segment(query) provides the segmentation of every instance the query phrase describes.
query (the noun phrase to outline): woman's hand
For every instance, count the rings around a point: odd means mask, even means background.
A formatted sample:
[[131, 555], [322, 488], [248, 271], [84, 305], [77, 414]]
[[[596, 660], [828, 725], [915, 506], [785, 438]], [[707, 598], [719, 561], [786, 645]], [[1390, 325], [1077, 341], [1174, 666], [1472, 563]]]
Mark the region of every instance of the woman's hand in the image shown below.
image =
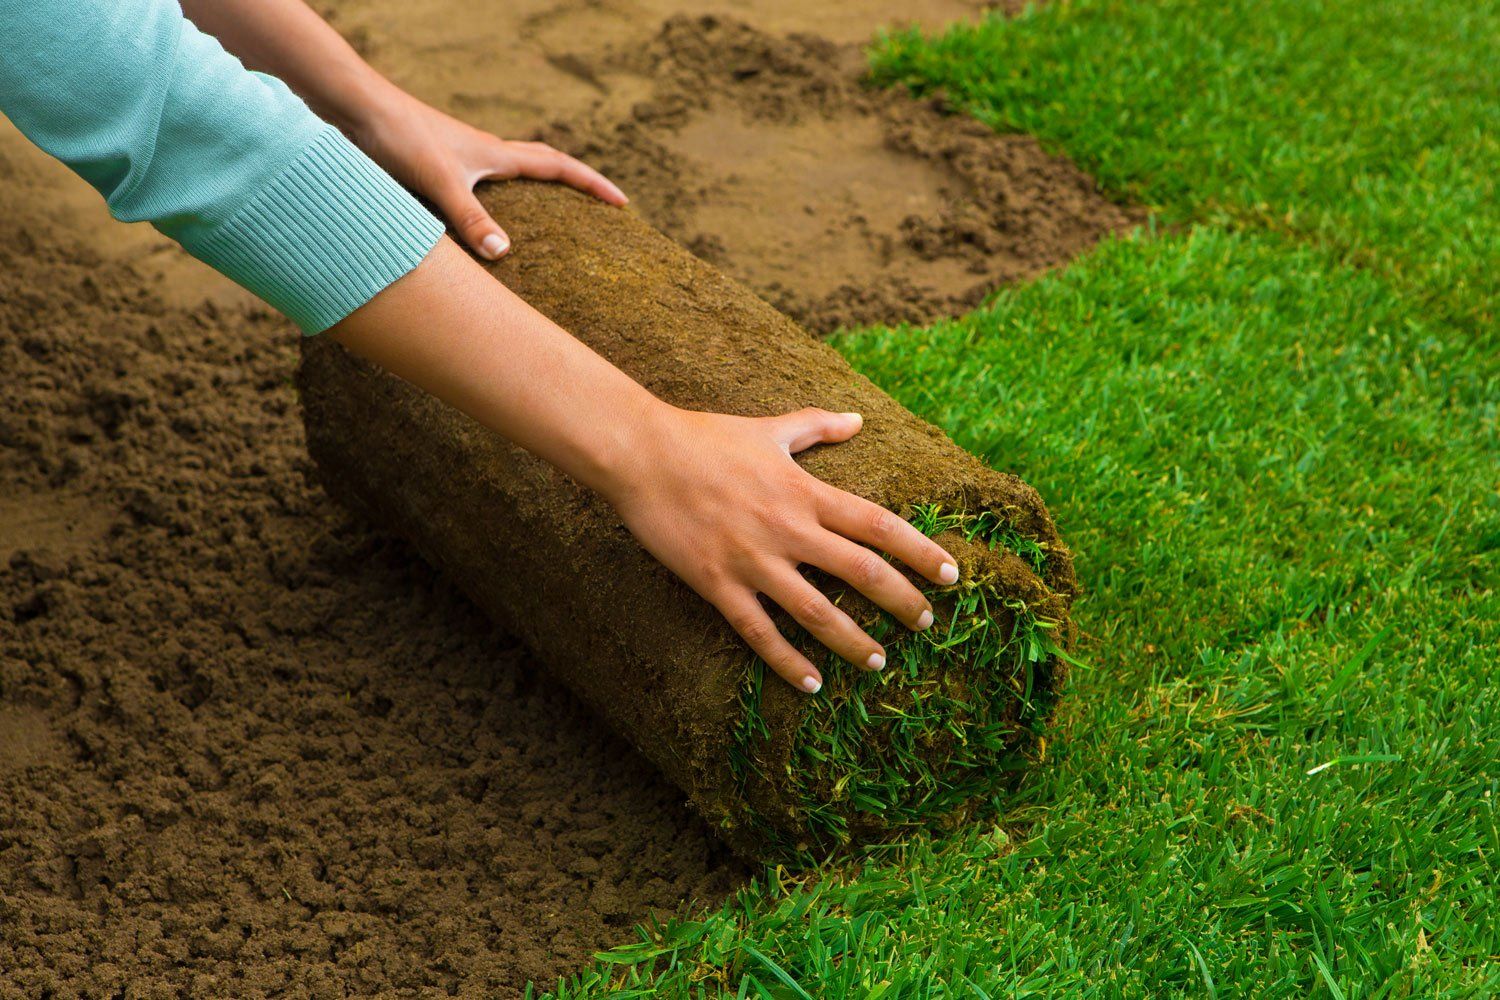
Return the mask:
[[493, 261], [506, 253], [511, 245], [508, 236], [482, 206], [472, 191], [478, 180], [524, 178], [562, 182], [613, 205], [624, 205], [628, 200], [620, 189], [600, 173], [576, 159], [540, 142], [507, 141], [468, 125], [429, 106], [392, 86], [378, 102], [370, 102], [360, 122], [348, 126], [354, 140], [368, 155], [409, 188], [431, 201], [476, 253]]
[[825, 484], [801, 468], [790, 456], [814, 445], [846, 441], [861, 430], [861, 416], [811, 408], [772, 418], [748, 418], [667, 408], [647, 423], [652, 429], [631, 452], [629, 462], [600, 487], [642, 545], [720, 611], [747, 643], [785, 680], [804, 691], [815, 692], [823, 685], [818, 670], [781, 634], [756, 595], [763, 595], [783, 608], [816, 639], [859, 668], [879, 669], [885, 665], [885, 650], [798, 571], [806, 563], [845, 581], [913, 630], [932, 625], [932, 607], [925, 597], [878, 552], [887, 552], [937, 584], [953, 584], [959, 576], [955, 559], [906, 521], [880, 506]]
[[566, 183], [614, 205], [623, 205], [627, 199], [613, 183], [580, 162], [541, 143], [506, 141], [460, 122], [409, 95], [369, 66], [304, 0], [181, 0], [185, 13], [202, 30], [214, 36], [249, 67], [277, 75], [323, 117], [341, 127], [376, 162], [412, 190], [430, 200], [477, 253], [492, 260], [506, 253], [510, 240], [472, 194], [478, 180], [522, 177]]
[[445, 237], [422, 264], [328, 331], [350, 349], [424, 389], [603, 495], [644, 547], [723, 613], [748, 644], [782, 677], [803, 691], [817, 691], [823, 681], [815, 667], [782, 636], [758, 596], [777, 603], [824, 645], [860, 668], [883, 667], [885, 651], [798, 572], [804, 563], [846, 581], [911, 629], [930, 627], [933, 611], [924, 596], [879, 553], [888, 553], [939, 585], [958, 581], [956, 560], [897, 514], [817, 480], [791, 457], [814, 445], [847, 441], [861, 429], [861, 417], [810, 408], [778, 417], [750, 418], [683, 410], [667, 404], [532, 308]]

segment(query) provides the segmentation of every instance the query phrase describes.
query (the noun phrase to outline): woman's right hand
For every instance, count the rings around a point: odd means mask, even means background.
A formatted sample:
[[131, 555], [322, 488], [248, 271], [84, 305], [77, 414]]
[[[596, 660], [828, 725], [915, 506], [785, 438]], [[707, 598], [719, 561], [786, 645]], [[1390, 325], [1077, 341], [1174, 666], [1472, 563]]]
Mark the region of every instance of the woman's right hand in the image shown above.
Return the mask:
[[798, 567], [809, 564], [847, 582], [913, 630], [931, 626], [932, 608], [917, 588], [879, 553], [888, 553], [939, 585], [957, 582], [958, 568], [951, 555], [893, 512], [822, 482], [799, 466], [791, 456], [816, 444], [844, 442], [860, 431], [861, 417], [809, 408], [778, 417], [750, 418], [683, 410], [665, 403], [514, 295], [444, 237], [422, 264], [328, 331], [349, 348], [436, 396], [600, 493], [612, 504], [644, 547], [722, 612], [747, 643], [781, 676], [804, 692], [820, 689], [822, 676], [779, 632], [759, 596], [778, 604], [819, 641], [856, 666], [872, 670], [884, 665], [884, 649], [801, 575]]
[[780, 632], [757, 596], [764, 595], [831, 650], [858, 667], [877, 670], [885, 665], [885, 650], [799, 572], [804, 563], [845, 581], [910, 628], [920, 630], [933, 624], [932, 605], [912, 583], [879, 554], [887, 552], [936, 584], [953, 584], [959, 576], [955, 558], [907, 522], [876, 504], [830, 486], [803, 470], [791, 456], [811, 446], [846, 441], [861, 430], [861, 415], [810, 408], [777, 417], [749, 418], [682, 410], [659, 403], [642, 422], [643, 430], [623, 461], [598, 486], [643, 546], [719, 610], [762, 660], [798, 689], [815, 693], [823, 683], [818, 670]]

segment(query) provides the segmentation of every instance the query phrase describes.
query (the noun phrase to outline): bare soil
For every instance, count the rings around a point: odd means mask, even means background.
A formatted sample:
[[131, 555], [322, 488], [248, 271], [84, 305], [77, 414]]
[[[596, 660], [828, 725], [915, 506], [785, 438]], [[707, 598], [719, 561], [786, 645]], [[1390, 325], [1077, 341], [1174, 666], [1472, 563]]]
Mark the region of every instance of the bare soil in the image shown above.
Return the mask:
[[896, 90], [873, 90], [862, 81], [863, 56], [858, 47], [807, 35], [781, 37], [730, 19], [675, 17], [646, 46], [612, 50], [592, 64], [650, 85], [623, 113], [606, 99], [589, 113], [544, 129], [543, 138], [592, 162], [623, 186], [647, 220], [817, 333], [870, 323], [926, 322], [974, 307], [998, 285], [1039, 274], [1136, 220], [1132, 213], [1102, 197], [1089, 177], [1064, 158], [1047, 154], [1031, 136], [998, 135], [973, 119], [948, 113], [940, 103], [919, 102]]
[[[311, 479], [292, 382], [295, 331], [147, 227], [113, 224], [95, 193], [0, 122], [0, 997], [143, 996], [508, 995], [578, 969], [595, 949], [626, 940], [635, 921], [720, 898], [746, 877], [654, 768], [613, 737], [404, 545], [341, 511]], [[648, 219], [822, 329], [860, 318], [915, 318], [974, 299], [974, 289], [1054, 263], [1121, 220], [1074, 171], [927, 108], [859, 88], [856, 43], [914, 9], [893, 0], [711, 0], [694, 8], [721, 19], [666, 22], [681, 0], [326, 0], [321, 6], [375, 63], [417, 94], [504, 135], [551, 134], [617, 169]], [[897, 279], [906, 267], [914, 313], [846, 290]], [[928, 26], [975, 13], [969, 0], [938, 0], [919, 9]], [[996, 270], [985, 275], [946, 230], [967, 225]], [[1044, 233], [1045, 253], [1015, 250], [994, 232]], [[707, 57], [722, 43], [746, 63], [726, 74]]]
[[643, 915], [718, 899], [745, 877], [671, 784], [605, 730], [403, 544], [374, 533], [313, 487], [290, 377], [297, 340], [272, 316], [168, 308], [143, 288], [140, 277], [67, 243], [39, 244], [9, 219], [0, 224], [0, 571], [0, 997], [110, 995], [129, 982], [140, 996], [345, 995], [428, 989], [504, 996], [586, 964], [594, 949], [624, 939]]

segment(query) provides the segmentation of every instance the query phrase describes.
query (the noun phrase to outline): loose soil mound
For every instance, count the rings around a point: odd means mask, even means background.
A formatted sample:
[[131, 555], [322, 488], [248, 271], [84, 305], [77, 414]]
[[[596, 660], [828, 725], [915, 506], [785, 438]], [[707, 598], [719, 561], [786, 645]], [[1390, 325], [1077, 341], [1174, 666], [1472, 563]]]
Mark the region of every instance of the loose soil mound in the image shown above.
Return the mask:
[[1065, 159], [1047, 154], [1031, 136], [998, 135], [978, 122], [891, 90], [873, 90], [861, 83], [862, 57], [857, 49], [810, 36], [778, 37], [731, 20], [677, 17], [667, 22], [648, 48], [606, 55], [601, 62], [653, 81], [649, 94], [622, 114], [608, 102], [580, 120], [551, 127], [544, 138], [589, 160], [622, 185], [649, 221], [816, 332], [872, 323], [925, 322], [971, 308], [999, 284], [1028, 277], [1073, 257], [1107, 233], [1131, 225], [1133, 215], [1100, 195], [1091, 179]]
[[578, 969], [599, 946], [621, 940], [645, 914], [718, 898], [744, 876], [652, 767], [602, 729], [404, 546], [352, 521], [307, 480], [308, 463], [290, 377], [297, 343], [281, 320], [169, 309], [142, 289], [140, 279], [72, 246], [40, 245], [0, 214], [0, 821], [0, 997], [113, 993], [129, 982], [137, 995], [252, 996], [464, 988], [490, 996]]

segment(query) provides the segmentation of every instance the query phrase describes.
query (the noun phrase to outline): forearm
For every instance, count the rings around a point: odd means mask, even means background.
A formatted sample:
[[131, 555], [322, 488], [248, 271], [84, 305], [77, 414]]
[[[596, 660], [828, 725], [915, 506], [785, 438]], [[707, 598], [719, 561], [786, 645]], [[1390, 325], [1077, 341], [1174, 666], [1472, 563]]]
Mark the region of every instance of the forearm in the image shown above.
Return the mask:
[[374, 111], [406, 96], [374, 70], [351, 46], [302, 0], [180, 0], [184, 13], [204, 32], [214, 36], [249, 68], [277, 76], [303, 98], [316, 113], [350, 133], [359, 131]]
[[344, 345], [476, 419], [479, 423], [552, 463], [584, 484], [610, 494], [619, 485], [644, 433], [668, 407], [618, 369], [520, 299], [471, 260], [451, 239], [443, 238], [422, 264], [327, 332]]
[[187, 21], [175, 0], [0, 0], [0, 108], [36, 145], [65, 162], [103, 195], [116, 219], [150, 222], [194, 255], [258, 295], [312, 333], [341, 319], [426, 257], [443, 228], [409, 193], [274, 77], [248, 71], [213, 38]]

